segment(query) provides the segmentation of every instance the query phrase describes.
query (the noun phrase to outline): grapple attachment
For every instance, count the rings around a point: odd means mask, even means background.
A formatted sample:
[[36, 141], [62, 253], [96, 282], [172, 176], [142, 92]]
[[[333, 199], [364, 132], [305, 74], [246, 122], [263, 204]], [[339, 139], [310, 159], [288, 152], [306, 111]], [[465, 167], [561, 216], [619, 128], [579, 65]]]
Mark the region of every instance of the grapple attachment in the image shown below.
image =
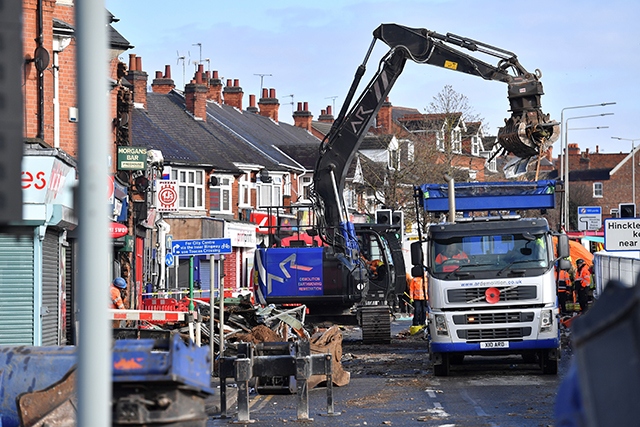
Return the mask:
[[525, 159], [541, 155], [548, 150], [560, 135], [560, 123], [550, 120], [549, 115], [542, 112], [540, 98], [543, 93], [542, 85], [539, 80], [540, 74], [538, 70], [536, 74], [529, 73], [516, 77], [509, 83], [508, 96], [512, 114], [510, 118], [505, 120], [505, 126], [498, 130], [498, 143], [515, 156]]

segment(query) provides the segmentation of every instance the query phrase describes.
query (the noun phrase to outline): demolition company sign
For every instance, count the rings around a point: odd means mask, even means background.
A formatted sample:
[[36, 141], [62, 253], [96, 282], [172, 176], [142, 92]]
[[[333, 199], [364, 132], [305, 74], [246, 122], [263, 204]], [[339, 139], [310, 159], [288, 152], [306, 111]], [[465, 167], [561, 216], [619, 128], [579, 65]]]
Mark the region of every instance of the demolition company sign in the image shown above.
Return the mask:
[[178, 187], [178, 181], [174, 180], [155, 180], [156, 196], [156, 206], [158, 212], [177, 212], [179, 207]]

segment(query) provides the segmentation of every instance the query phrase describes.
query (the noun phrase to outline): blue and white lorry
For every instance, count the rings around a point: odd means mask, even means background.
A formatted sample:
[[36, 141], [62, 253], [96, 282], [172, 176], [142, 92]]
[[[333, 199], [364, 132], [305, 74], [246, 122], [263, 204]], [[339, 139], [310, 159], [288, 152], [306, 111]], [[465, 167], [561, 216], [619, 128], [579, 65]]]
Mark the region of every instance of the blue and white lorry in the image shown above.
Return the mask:
[[[412, 245], [412, 275], [419, 276], [426, 273], [428, 280], [428, 338], [430, 354], [436, 376], [449, 376], [451, 363], [461, 363], [466, 355], [521, 354], [526, 361], [538, 361], [544, 374], [556, 374], [560, 355], [559, 322], [556, 287], [555, 268], [568, 268], [569, 245], [567, 235], [559, 235], [557, 247], [553, 247], [552, 231], [545, 218], [521, 218], [515, 211], [530, 209], [549, 209], [555, 206], [555, 181], [472, 183], [453, 184], [452, 180], [447, 184], [425, 184], [415, 188], [416, 205], [431, 213], [459, 212], [464, 215], [449, 215], [447, 222], [428, 225], [425, 239]], [[449, 196], [449, 186], [455, 187], [453, 201]], [[478, 211], [487, 211], [486, 215], [478, 216]]]

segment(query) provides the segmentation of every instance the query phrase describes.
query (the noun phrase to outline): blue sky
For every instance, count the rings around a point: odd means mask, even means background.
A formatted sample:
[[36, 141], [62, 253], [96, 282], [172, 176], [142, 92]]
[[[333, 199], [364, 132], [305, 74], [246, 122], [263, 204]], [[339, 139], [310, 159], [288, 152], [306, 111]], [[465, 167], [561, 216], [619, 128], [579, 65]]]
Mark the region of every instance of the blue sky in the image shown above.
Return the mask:
[[[178, 60], [178, 53], [185, 56], [184, 68], [187, 82], [194, 75], [194, 62], [201, 59], [206, 69], [217, 70], [222, 79], [238, 79], [245, 94], [244, 105], [246, 109], [249, 94], [260, 96], [261, 73], [265, 88], [274, 88], [280, 103], [280, 121], [292, 123], [291, 115], [298, 102], [308, 102], [315, 119], [327, 105], [334, 105], [334, 116], [339, 111], [358, 66], [362, 63], [376, 27], [382, 23], [394, 23], [464, 36], [516, 53], [521, 63], [528, 71], [541, 70], [545, 94], [542, 98], [543, 111], [559, 122], [563, 108], [612, 102], [617, 105], [564, 110], [564, 118], [611, 113], [615, 115], [568, 120], [568, 141], [594, 151], [598, 145], [600, 152], [630, 152], [631, 142], [611, 139], [617, 137], [640, 140], [640, 88], [638, 72], [640, 68], [640, 2], [633, 0], [594, 1], [590, 0], [545, 0], [525, 3], [494, 0], [330, 0], [301, 2], [297, 0], [242, 0], [228, 1], [194, 0], [182, 2], [163, 0], [106, 0], [105, 5], [120, 21], [113, 25], [135, 48], [120, 57], [126, 63], [130, 52], [142, 57], [143, 68], [151, 79], [167, 65], [171, 65], [173, 79], [179, 88], [183, 83], [183, 62]], [[497, 135], [497, 129], [509, 115], [505, 84], [409, 61], [390, 94], [392, 105], [415, 108], [423, 112], [435, 96], [446, 84], [467, 97], [474, 112], [485, 119], [490, 134]], [[388, 48], [382, 43], [377, 43], [362, 82], [367, 82]], [[559, 142], [555, 142], [554, 155], [559, 154]], [[493, 64], [497, 63], [495, 59], [481, 58]]]

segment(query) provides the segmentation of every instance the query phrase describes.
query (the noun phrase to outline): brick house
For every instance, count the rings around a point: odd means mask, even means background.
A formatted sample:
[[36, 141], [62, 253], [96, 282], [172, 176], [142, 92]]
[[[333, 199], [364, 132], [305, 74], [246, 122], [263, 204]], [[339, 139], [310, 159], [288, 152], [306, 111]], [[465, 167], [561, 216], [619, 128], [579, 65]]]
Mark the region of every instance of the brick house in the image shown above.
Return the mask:
[[[2, 300], [0, 307], [0, 345], [57, 345], [74, 344], [76, 335], [77, 245], [77, 228], [79, 224], [74, 212], [73, 190], [78, 180], [76, 156], [78, 152], [77, 125], [79, 118], [76, 93], [76, 72], [75, 13], [73, 0], [22, 0], [21, 19], [15, 21], [22, 23], [21, 106], [13, 105], [23, 118], [22, 137], [6, 141], [14, 150], [22, 150], [21, 177], [23, 205], [21, 219], [4, 228], [0, 234], [0, 293]], [[116, 118], [117, 92], [117, 56], [131, 47], [126, 39], [108, 25], [109, 57], [112, 83], [110, 95], [111, 103], [110, 117]], [[130, 265], [131, 254], [119, 252], [120, 247], [114, 246], [114, 274], [121, 265]], [[5, 40], [6, 43], [19, 44], [16, 40]], [[109, 284], [109, 278], [104, 278], [104, 285]], [[115, 143], [111, 148], [115, 154]]]
[[[126, 77], [132, 86], [133, 95], [132, 138], [133, 145], [161, 151], [163, 155], [163, 176], [177, 182], [179, 196], [177, 212], [164, 212], [159, 215], [175, 240], [231, 237], [233, 252], [224, 259], [224, 285], [231, 293], [244, 292], [250, 288], [254, 249], [259, 244], [272, 245], [273, 227], [277, 225], [294, 227], [298, 219], [288, 207], [305, 202], [313, 166], [307, 159], [302, 165], [296, 158], [311, 158], [317, 151], [320, 141], [300, 124], [311, 116], [301, 103], [293, 118], [301, 126], [294, 126], [278, 121], [279, 105], [275, 89], [265, 89], [256, 103], [256, 95], [249, 95], [249, 105], [243, 109], [243, 91], [238, 79], [229, 79], [224, 86], [216, 71], [210, 74], [200, 65], [183, 92], [175, 89], [169, 65], [163, 72], [157, 72], [151, 83], [152, 93], [146, 90], [148, 82], [136, 86], [139, 58], [131, 54], [129, 69]], [[170, 270], [164, 282], [157, 281], [153, 284], [162, 289], [185, 286], [188, 270], [179, 266], [189, 261], [181, 259], [176, 272]], [[203, 290], [211, 289], [211, 256], [197, 259], [198, 279]], [[158, 270], [156, 278], [163, 279], [161, 258], [147, 258], [149, 265]]]
[[[581, 151], [577, 143], [569, 143], [568, 147], [569, 173], [569, 221], [571, 230], [578, 230], [577, 211], [578, 206], [601, 206], [603, 220], [607, 218], [616, 217], [619, 205], [623, 203], [633, 203], [633, 188], [632, 181], [634, 160], [637, 164], [639, 156], [637, 152], [640, 147], [636, 147], [635, 153], [601, 153], [598, 145], [593, 153], [588, 149]], [[560, 154], [555, 165], [557, 170], [563, 169], [559, 166], [564, 164], [564, 156]]]

